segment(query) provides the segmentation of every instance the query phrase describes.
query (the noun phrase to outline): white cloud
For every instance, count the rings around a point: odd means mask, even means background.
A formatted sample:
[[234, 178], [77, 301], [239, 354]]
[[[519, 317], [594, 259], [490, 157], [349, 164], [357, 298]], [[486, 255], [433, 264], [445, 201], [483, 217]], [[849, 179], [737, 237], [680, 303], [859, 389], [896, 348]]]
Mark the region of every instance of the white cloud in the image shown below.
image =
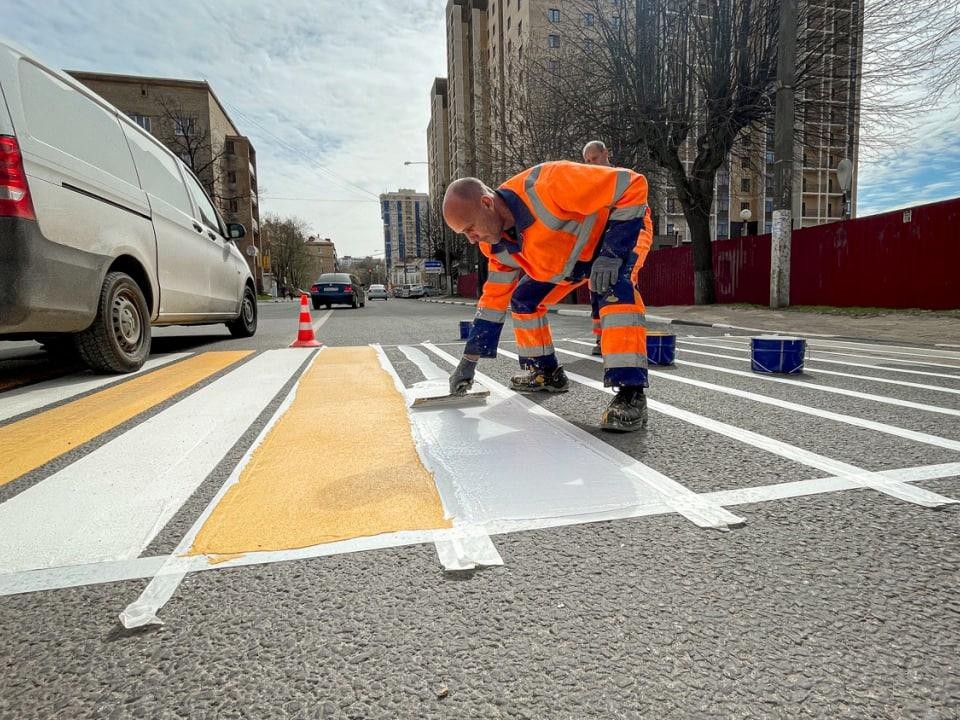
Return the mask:
[[[306, 219], [317, 233], [335, 240], [340, 254], [364, 255], [383, 249], [382, 224], [375, 198], [350, 185], [356, 184], [374, 194], [404, 186], [426, 189], [426, 165], [404, 167], [404, 160], [425, 160], [430, 87], [434, 77], [446, 75], [443, 4], [426, 0], [392, 3], [386, 0], [345, 3], [334, 0], [278, 0], [269, 4], [249, 0], [200, 3], [181, 0], [153, 3], [93, 1], [70, 3], [59, 1], [16, 5], [4, 11], [4, 36], [34, 52], [45, 62], [59, 68], [208, 80], [240, 128], [255, 144], [261, 185], [267, 189], [261, 210], [295, 214]], [[340, 201], [271, 200], [268, 196]]]

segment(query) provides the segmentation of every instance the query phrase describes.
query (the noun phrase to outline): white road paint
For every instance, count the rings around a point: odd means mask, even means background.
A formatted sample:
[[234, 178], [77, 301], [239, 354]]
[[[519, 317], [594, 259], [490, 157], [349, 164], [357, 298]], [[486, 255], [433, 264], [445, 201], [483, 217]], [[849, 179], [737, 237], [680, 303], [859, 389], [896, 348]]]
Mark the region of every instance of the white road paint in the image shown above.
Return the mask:
[[[188, 573], [308, 559], [369, 550], [441, 542], [460, 529], [444, 530], [430, 531], [403, 531], [289, 550], [252, 553], [214, 565], [204, 556], [177, 558], [158, 556], [10, 573], [0, 573], [0, 596], [10, 595], [151, 577], [161, 577], [167, 574], [181, 575]], [[703, 493], [700, 497], [723, 506], [764, 503], [784, 499], [858, 489], [863, 487], [854, 477], [838, 476]], [[492, 535], [672, 513], [673, 509], [664, 502], [601, 514], [487, 523], [486, 530]], [[911, 482], [960, 476], [960, 463], [948, 463], [884, 471], [874, 475]]]
[[[763, 395], [658, 371], [650, 370], [650, 375], [671, 381], [694, 386], [726, 394], [793, 411], [863, 428], [946, 449], [960, 451], [960, 442], [926, 433], [906, 429], [895, 426], [799, 404]], [[571, 355], [590, 360], [596, 360], [596, 358], [572, 351], [557, 348], [557, 352]]]
[[[518, 394], [478, 372], [477, 381], [492, 392], [486, 406], [457, 409], [422, 409], [411, 413], [415, 435], [428, 468], [434, 473], [440, 496], [449, 515], [467, 524], [484, 526], [491, 521], [582, 515], [665, 501], [700, 526], [721, 528], [742, 524], [743, 520], [721, 509], [699, 503], [692, 492]], [[458, 362], [450, 355], [428, 343], [426, 349], [450, 363]], [[434, 376], [439, 369], [426, 367], [425, 372]]]
[[192, 353], [178, 353], [159, 356], [147, 360], [142, 368], [138, 371], [120, 376], [114, 375], [99, 376], [75, 375], [43, 382], [3, 393], [0, 411], [0, 422], [25, 413], [36, 411], [54, 403], [59, 403], [85, 393], [119, 383], [175, 361], [188, 357]]
[[[246, 452], [232, 472], [154, 577], [135, 602], [128, 605], [119, 615], [120, 622], [127, 629], [153, 624], [164, 624], [156, 615], [174, 593], [196, 558], [181, 558], [193, 544], [198, 533], [230, 487], [237, 483], [243, 470], [249, 462], [253, 454], [276, 423], [292, 404], [300, 381], [299, 377], [278, 408]], [[293, 375], [311, 353], [315, 353], [313, 359], [314, 363], [319, 353], [311, 349], [271, 350], [254, 359], [256, 360], [270, 354], [279, 354], [278, 365], [282, 359], [283, 370], [275, 370], [272, 374], [284, 378], [269, 399], [273, 399], [282, 387]]]
[[890, 355], [921, 357], [928, 357], [942, 359], [960, 360], [960, 354], [948, 351], [933, 352], [925, 351], [921, 348], [895, 345], [868, 344], [835, 340], [809, 340], [808, 344], [814, 347], [834, 348], [848, 350], [861, 350], [867, 352], [875, 352]]
[[320, 316], [312, 325], [313, 330], [315, 335], [317, 334], [320, 328], [330, 317], [333, 313], [333, 310], [328, 310]]
[[[844, 361], [809, 355], [805, 358], [805, 363], [825, 363], [864, 368], [886, 372], [902, 373], [950, 379], [960, 381], [960, 374], [940, 373], [902, 368], [896, 368], [867, 363], [856, 363], [849, 361]], [[703, 342], [699, 340], [678, 339], [678, 345], [684, 347], [691, 345], [699, 347], [707, 347], [721, 349], [728, 351], [750, 353], [750, 347], [731, 346], [714, 342]], [[717, 337], [716, 341], [729, 342], [738, 342], [729, 338], [723, 338]], [[880, 358], [871, 358], [877, 360]]]
[[0, 571], [5, 572], [137, 557], [210, 473], [306, 359], [305, 350], [272, 350], [260, 355], [138, 425], [0, 505], [0, 525], [3, 529], [3, 541], [0, 545]]
[[[859, 485], [869, 487], [902, 500], [934, 508], [956, 503], [953, 499], [899, 482], [888, 477], [775, 439], [654, 400], [648, 398], [648, 408], [652, 410], [725, 436], [795, 462], [826, 471], [833, 474], [847, 476], [856, 480]], [[568, 371], [566, 377], [575, 382], [612, 395], [614, 391], [596, 380]], [[602, 359], [557, 349], [562, 352], [601, 363]]]
[[[960, 395], [960, 389], [949, 388], [941, 386], [863, 375], [820, 369], [812, 370], [806, 367], [803, 374], [805, 377], [823, 375], [828, 375], [860, 380], [876, 382], [938, 392]], [[690, 349], [685, 345], [676, 349], [684, 353], [737, 361], [743, 363], [746, 359], [741, 357]], [[591, 347], [596, 343], [575, 339], [566, 339], [567, 342]]]

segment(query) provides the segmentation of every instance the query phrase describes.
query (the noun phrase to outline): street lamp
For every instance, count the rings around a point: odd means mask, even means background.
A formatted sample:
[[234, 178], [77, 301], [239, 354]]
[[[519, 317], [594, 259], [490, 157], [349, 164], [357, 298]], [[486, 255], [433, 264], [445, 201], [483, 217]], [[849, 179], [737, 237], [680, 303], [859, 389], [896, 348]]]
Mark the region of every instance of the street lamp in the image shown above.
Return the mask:
[[404, 161], [403, 165], [407, 166], [412, 165], [426, 164], [430, 164], [429, 163], [428, 161]]
[[751, 210], [747, 208], [741, 210], [740, 216], [742, 223], [742, 236], [747, 236], [748, 232], [748, 223], [752, 216]]
[[849, 195], [852, 184], [852, 163], [848, 158], [844, 158], [840, 162], [836, 170], [840, 186], [843, 193], [843, 200], [842, 219], [847, 220], [851, 217]]

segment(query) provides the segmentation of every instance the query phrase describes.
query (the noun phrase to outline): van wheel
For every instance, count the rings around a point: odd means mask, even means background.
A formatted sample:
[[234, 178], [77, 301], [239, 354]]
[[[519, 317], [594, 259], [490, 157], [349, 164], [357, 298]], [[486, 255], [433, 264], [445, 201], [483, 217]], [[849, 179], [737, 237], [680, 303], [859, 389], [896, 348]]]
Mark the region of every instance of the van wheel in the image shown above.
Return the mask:
[[151, 344], [151, 332], [149, 312], [143, 293], [135, 281], [127, 274], [120, 272], [109, 272], [106, 277], [101, 290], [96, 317], [92, 325], [75, 336], [75, 345], [83, 361], [95, 371], [113, 373], [128, 373], [139, 369], [149, 356]]
[[251, 289], [248, 285], [245, 289], [239, 316], [236, 320], [226, 323], [226, 325], [233, 337], [242, 338], [253, 336], [256, 332], [258, 324], [258, 307], [256, 297]]

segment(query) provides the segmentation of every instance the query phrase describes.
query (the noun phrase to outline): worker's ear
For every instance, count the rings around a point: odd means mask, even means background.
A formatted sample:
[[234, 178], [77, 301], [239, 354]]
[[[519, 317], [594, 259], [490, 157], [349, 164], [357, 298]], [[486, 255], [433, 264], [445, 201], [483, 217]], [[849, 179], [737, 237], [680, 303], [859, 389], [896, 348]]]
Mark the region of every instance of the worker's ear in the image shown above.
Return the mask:
[[494, 207], [493, 197], [488, 195], [481, 196], [481, 203], [482, 207], [488, 210]]

